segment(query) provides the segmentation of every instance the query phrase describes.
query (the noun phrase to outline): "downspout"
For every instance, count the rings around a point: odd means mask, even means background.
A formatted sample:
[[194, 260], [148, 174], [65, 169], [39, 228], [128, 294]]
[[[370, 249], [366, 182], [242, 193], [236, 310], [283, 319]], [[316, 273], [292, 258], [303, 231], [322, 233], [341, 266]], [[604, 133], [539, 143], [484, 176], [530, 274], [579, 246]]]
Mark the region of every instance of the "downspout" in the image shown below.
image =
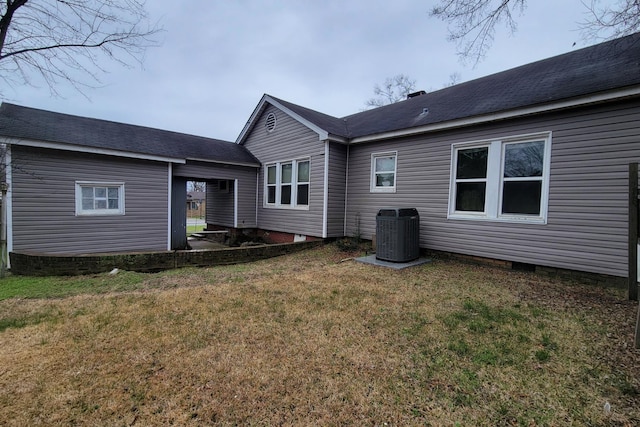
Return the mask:
[[324, 179], [323, 212], [322, 236], [325, 240], [328, 235], [328, 189], [329, 161], [329, 141], [325, 139], [325, 146], [324, 155], [325, 159], [324, 166]]
[[172, 191], [173, 193], [172, 186], [172, 163], [168, 163], [168, 211], [167, 216], [168, 220], [167, 239], [167, 250], [170, 251], [172, 250]]
[[343, 235], [347, 237], [347, 216], [348, 194], [349, 172], [349, 167], [350, 149], [350, 145], [347, 145], [346, 167], [345, 182], [344, 205], [344, 210], [343, 231]]

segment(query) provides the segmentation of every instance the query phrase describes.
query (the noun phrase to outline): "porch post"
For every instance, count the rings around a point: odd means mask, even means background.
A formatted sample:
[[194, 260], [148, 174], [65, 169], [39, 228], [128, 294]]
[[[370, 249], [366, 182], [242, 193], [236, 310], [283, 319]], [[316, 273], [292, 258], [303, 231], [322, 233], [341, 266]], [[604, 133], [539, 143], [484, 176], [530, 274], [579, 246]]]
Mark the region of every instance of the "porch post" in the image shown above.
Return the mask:
[[638, 244], [638, 163], [629, 163], [629, 214], [628, 247], [628, 282], [629, 300], [638, 301], [638, 252], [637, 248]]
[[5, 277], [8, 264], [8, 259], [9, 257], [7, 249], [7, 192], [8, 186], [6, 182], [0, 182], [0, 190], [2, 195], [1, 206], [1, 211], [0, 220], [1, 224], [0, 231], [0, 278]]
[[[638, 248], [639, 226], [638, 180], [638, 163], [631, 163], [629, 166], [629, 252], [629, 299], [638, 301]], [[640, 348], [640, 305], [637, 314], [634, 343], [636, 349]]]

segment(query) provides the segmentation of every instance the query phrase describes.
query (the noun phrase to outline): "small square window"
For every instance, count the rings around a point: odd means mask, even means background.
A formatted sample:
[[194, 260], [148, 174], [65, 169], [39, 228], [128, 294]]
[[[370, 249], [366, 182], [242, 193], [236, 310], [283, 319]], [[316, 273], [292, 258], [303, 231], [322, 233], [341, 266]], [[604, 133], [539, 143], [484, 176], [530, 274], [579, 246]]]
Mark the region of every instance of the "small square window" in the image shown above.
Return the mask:
[[124, 183], [103, 183], [81, 182], [76, 182], [76, 215], [124, 215]]

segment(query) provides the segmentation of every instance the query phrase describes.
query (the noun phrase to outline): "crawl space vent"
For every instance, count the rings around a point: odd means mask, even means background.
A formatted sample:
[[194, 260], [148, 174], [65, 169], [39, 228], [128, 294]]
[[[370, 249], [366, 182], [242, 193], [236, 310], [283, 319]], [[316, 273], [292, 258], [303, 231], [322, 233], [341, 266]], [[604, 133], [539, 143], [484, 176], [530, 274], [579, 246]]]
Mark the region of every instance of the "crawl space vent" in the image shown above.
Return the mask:
[[266, 128], [268, 132], [272, 132], [275, 129], [276, 125], [276, 117], [274, 113], [269, 113], [266, 118], [265, 121], [265, 128]]

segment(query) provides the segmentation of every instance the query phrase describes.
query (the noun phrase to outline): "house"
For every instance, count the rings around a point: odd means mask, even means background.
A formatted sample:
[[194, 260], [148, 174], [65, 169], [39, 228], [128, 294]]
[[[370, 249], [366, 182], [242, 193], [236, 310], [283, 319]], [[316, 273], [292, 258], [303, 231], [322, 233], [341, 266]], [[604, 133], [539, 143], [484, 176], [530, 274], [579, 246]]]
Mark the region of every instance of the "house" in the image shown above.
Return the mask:
[[[507, 261], [524, 266], [541, 266], [623, 277], [627, 275], [628, 163], [640, 161], [640, 33], [428, 93], [418, 92], [402, 102], [338, 118], [264, 94], [234, 144], [151, 129], [62, 115], [5, 104], [0, 108], [0, 133], [11, 152], [11, 250], [63, 251], [120, 250], [140, 246], [176, 248], [167, 227], [180, 228], [169, 198], [184, 207], [183, 181], [190, 178], [217, 184], [207, 186], [207, 226], [259, 231], [274, 239], [332, 238], [357, 235], [369, 240], [374, 237], [377, 211], [389, 207], [413, 207], [420, 213], [420, 246], [425, 249]], [[135, 235], [128, 223], [141, 224], [128, 194], [145, 185], [155, 189], [147, 195], [157, 194], [158, 214], [135, 232], [148, 236], [128, 246], [120, 243]], [[110, 208], [109, 192], [126, 191], [126, 215], [92, 215], [82, 209], [83, 197]], [[157, 183], [146, 182], [153, 174], [140, 171], [145, 167], [158, 169]], [[23, 162], [34, 173], [15, 173]], [[43, 235], [53, 243], [36, 246]]]
[[628, 163], [640, 161], [640, 33], [425, 94], [419, 93], [402, 102], [340, 118], [332, 117], [265, 94], [236, 142], [249, 150], [261, 163], [258, 202], [258, 224], [262, 228], [325, 238], [358, 235], [370, 240], [374, 234], [378, 209], [388, 207], [416, 207], [420, 215], [420, 246], [427, 249], [514, 262], [625, 277], [627, 270], [627, 225]]
[[186, 248], [186, 219], [187, 181], [231, 181], [233, 185], [229, 191], [215, 195], [220, 205], [225, 207], [206, 220], [234, 228], [256, 227], [254, 203], [258, 162], [246, 149], [229, 142], [126, 124], [62, 114], [4, 103], [0, 107], [0, 142], [6, 145], [6, 179], [10, 189], [7, 198], [7, 251], [53, 254], [78, 254], [148, 250], [168, 250]]
[[[187, 216], [189, 218], [203, 218], [206, 211], [206, 191], [188, 191], [186, 204]], [[222, 181], [226, 187], [228, 181]]]

